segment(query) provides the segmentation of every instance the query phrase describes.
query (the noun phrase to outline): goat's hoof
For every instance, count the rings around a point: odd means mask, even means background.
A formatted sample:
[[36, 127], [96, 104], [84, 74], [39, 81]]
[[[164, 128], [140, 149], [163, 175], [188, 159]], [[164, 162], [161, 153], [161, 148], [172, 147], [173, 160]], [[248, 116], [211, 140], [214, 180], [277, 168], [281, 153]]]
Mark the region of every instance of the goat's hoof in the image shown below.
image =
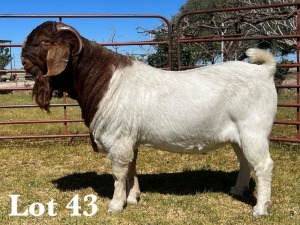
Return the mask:
[[138, 199], [130, 196], [127, 198], [127, 204], [129, 205], [133, 205], [138, 203]]
[[139, 191], [137, 192], [130, 192], [128, 196], [127, 197], [127, 203], [128, 205], [132, 205], [137, 204], [140, 198], [140, 193]]
[[108, 205], [108, 213], [121, 212], [123, 209], [123, 204], [118, 203], [114, 203], [112, 200]]
[[272, 202], [268, 201], [263, 205], [260, 204], [259, 206], [258, 203], [255, 207], [254, 205], [253, 212], [253, 216], [258, 217], [256, 216], [261, 216], [268, 215], [268, 211], [271, 207], [271, 203]]
[[258, 209], [260, 208], [255, 206], [253, 209], [253, 216], [256, 217], [261, 216], [268, 215], [267, 210], [262, 209]]

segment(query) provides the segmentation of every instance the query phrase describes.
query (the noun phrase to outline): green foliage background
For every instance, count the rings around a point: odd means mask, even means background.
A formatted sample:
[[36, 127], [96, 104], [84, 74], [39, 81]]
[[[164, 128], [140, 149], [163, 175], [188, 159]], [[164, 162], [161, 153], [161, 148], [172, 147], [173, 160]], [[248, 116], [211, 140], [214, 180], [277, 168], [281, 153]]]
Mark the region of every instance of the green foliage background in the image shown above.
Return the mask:
[[[288, 17], [287, 13], [296, 8], [286, 7], [278, 9], [273, 9], [276, 11], [268, 11], [258, 10], [254, 13], [250, 11], [243, 14], [239, 12], [214, 13], [191, 15], [182, 20], [179, 26], [180, 33], [174, 29], [172, 38], [173, 44], [172, 49], [173, 55], [172, 59], [173, 65], [173, 70], [177, 70], [178, 66], [177, 38], [192, 38], [220, 36], [222, 33], [228, 35], [253, 36], [267, 36], [276, 29], [285, 34], [293, 34], [296, 32], [294, 27], [275, 23], [269, 23], [269, 20], [264, 21], [264, 17], [255, 17], [254, 25], [242, 21], [244, 14], [248, 16], [252, 14], [266, 16], [267, 14], [274, 17], [277, 14], [283, 17], [277, 21], [281, 21]], [[278, 39], [265, 39], [263, 40], [239, 41], [225, 42], [224, 61], [233, 60], [241, 60], [245, 58], [244, 52], [251, 47], [256, 47], [264, 49], [269, 49], [273, 54], [279, 58], [278, 63], [294, 63], [288, 59], [288, 55], [295, 53], [296, 48], [295, 45], [290, 45]], [[220, 61], [221, 49], [221, 42], [197, 42], [195, 43], [185, 43], [180, 45], [181, 66], [196, 66], [212, 64]], [[200, 0], [187, 0], [185, 4], [181, 6], [177, 14], [172, 17], [171, 22], [175, 25], [182, 14], [192, 11], [199, 11], [224, 8], [247, 6], [246, 1], [240, 0], [218, 0], [214, 1]], [[160, 68], [168, 67], [168, 47], [165, 45], [158, 45], [154, 47], [156, 52], [148, 57], [147, 61], [152, 66]], [[168, 39], [167, 30], [162, 25], [155, 30], [155, 41], [163, 41]], [[278, 68], [275, 77], [276, 84], [281, 84], [289, 70], [285, 68]], [[252, 6], [257, 5], [268, 4], [268, 2], [262, 1], [250, 0]], [[225, 23], [226, 30], [216, 29]], [[283, 0], [274, 0], [274, 4], [279, 3]], [[295, 16], [286, 20], [295, 20]], [[265, 27], [269, 27], [267, 31]], [[297, 0], [290, 2], [296, 2]]]

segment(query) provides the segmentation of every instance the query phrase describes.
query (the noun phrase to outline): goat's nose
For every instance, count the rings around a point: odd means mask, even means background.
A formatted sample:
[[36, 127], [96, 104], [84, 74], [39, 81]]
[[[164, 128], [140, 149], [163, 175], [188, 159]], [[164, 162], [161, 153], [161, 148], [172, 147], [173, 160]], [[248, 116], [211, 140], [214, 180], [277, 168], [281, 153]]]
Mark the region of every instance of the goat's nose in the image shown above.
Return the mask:
[[22, 55], [21, 60], [21, 62], [24, 67], [25, 67], [26, 63], [27, 65], [26, 61], [27, 61]]

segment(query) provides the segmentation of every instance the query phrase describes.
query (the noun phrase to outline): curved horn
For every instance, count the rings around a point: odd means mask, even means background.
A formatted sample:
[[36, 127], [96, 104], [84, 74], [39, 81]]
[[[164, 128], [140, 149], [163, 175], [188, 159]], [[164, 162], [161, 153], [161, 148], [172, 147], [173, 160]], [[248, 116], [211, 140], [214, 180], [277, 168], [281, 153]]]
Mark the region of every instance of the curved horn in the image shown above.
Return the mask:
[[57, 23], [56, 26], [58, 32], [67, 30], [68, 31], [72, 32], [76, 37], [79, 43], [79, 50], [74, 54], [72, 55], [74, 56], [79, 55], [81, 53], [83, 46], [82, 38], [81, 37], [77, 30], [76, 30], [72, 27], [69, 26], [62, 23]]

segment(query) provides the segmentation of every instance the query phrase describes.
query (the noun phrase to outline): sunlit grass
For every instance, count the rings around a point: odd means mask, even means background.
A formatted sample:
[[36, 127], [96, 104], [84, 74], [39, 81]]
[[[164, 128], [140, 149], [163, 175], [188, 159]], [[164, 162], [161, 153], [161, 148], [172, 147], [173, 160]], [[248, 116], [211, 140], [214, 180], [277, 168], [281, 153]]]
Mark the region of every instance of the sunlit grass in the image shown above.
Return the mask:
[[[41, 120], [60, 120], [64, 119], [64, 112], [63, 107], [53, 107], [50, 109], [52, 113], [48, 113], [38, 108], [14, 108], [0, 109], [0, 121], [8, 121]], [[60, 134], [64, 134], [64, 123], [41, 123], [37, 124], [21, 124], [5, 125], [1, 125], [0, 134], [2, 136], [7, 136], [11, 135], [15, 136], [22, 135], [43, 135]], [[0, 95], [0, 99], [1, 105], [30, 105], [34, 104], [31, 95], [19, 94]], [[68, 133], [74, 134], [79, 133], [87, 133], [87, 129], [83, 123], [68, 123]], [[69, 106], [71, 107], [67, 107], [67, 119], [81, 119], [81, 112], [79, 107]], [[62, 104], [63, 100], [59, 98], [53, 98], [51, 104]], [[75, 101], [68, 98], [67, 103], [76, 103]]]
[[[0, 202], [0, 224], [161, 224], [297, 224], [300, 220], [300, 193], [299, 184], [300, 178], [298, 168], [300, 160], [299, 147], [293, 145], [278, 143], [271, 143], [271, 155], [275, 162], [274, 176], [272, 185], [273, 191], [273, 206], [268, 216], [259, 218], [253, 218], [251, 212], [256, 200], [256, 178], [252, 178], [250, 187], [253, 191], [247, 196], [241, 199], [236, 199], [227, 194], [231, 186], [235, 183], [238, 167], [235, 155], [229, 146], [205, 155], [185, 155], [173, 154], [147, 148], [140, 149], [137, 168], [142, 193], [140, 202], [134, 206], [127, 206], [123, 212], [114, 214], [107, 213], [107, 206], [113, 194], [113, 179], [111, 175], [109, 160], [103, 155], [93, 152], [87, 138], [75, 138], [77, 139], [28, 140], [2, 141], [0, 148], [1, 189]], [[19, 211], [23, 212], [31, 203], [36, 202], [46, 203], [53, 198], [57, 204], [56, 211], [58, 215], [54, 217], [49, 217], [46, 212], [42, 217], [12, 217], [8, 215], [11, 211], [10, 194], [20, 194], [20, 200]], [[71, 211], [64, 207], [77, 193], [81, 199], [82, 210], [89, 210], [88, 206], [82, 200], [85, 195], [92, 194], [97, 196], [98, 211], [93, 217], [70, 217]]]

